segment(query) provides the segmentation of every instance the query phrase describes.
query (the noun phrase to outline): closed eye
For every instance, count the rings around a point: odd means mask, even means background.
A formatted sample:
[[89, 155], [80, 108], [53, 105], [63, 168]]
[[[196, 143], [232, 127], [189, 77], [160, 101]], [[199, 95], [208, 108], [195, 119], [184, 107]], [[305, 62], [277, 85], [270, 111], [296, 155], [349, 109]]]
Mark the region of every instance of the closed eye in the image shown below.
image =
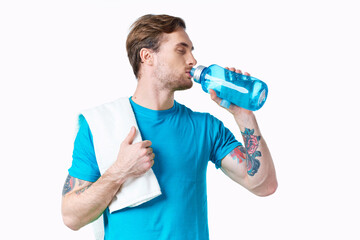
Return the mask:
[[177, 49], [177, 53], [178, 52], [181, 54], [185, 54], [187, 52], [183, 49]]

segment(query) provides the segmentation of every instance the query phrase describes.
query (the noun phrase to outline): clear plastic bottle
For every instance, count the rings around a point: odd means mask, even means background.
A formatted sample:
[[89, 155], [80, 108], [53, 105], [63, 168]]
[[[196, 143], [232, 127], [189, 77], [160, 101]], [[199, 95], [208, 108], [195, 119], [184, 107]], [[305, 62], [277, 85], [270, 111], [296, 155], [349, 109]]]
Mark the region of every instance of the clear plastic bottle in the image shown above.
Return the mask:
[[200, 65], [197, 67], [192, 69], [190, 73], [194, 80], [196, 82], [201, 84], [204, 91], [208, 93], [209, 89], [213, 89], [216, 93], [218, 97], [222, 98], [221, 107], [229, 108], [230, 104], [232, 103], [240, 107], [253, 111], [260, 109], [264, 104], [267, 98], [268, 90], [266, 83], [256, 78], [231, 71], [214, 64], [207, 67]]

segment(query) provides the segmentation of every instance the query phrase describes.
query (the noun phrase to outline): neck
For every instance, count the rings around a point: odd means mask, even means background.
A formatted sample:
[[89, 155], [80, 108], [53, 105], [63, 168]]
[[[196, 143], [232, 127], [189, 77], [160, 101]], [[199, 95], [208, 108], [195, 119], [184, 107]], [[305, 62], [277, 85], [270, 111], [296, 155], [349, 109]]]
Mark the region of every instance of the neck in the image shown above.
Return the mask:
[[139, 79], [137, 87], [132, 97], [133, 101], [143, 107], [154, 110], [165, 110], [169, 109], [173, 107], [174, 101], [174, 92], [167, 89], [160, 88], [151, 82], [153, 81], [146, 81], [146, 79]]

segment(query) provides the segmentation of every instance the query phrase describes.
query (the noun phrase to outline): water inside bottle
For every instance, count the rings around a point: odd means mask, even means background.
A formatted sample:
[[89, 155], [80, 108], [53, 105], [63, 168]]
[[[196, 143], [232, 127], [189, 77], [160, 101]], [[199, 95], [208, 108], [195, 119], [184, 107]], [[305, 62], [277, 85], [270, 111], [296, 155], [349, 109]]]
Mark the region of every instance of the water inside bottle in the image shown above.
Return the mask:
[[[212, 89], [216, 92], [217, 96], [230, 102], [234, 104], [253, 111], [258, 110], [262, 106], [266, 99], [266, 90], [260, 81], [249, 81], [251, 77], [249, 76], [237, 74], [231, 74], [231, 80], [226, 81], [222, 79], [213, 76], [207, 75], [205, 77], [205, 81], [202, 86], [204, 91], [207, 92]], [[241, 87], [239, 85], [241, 81]]]

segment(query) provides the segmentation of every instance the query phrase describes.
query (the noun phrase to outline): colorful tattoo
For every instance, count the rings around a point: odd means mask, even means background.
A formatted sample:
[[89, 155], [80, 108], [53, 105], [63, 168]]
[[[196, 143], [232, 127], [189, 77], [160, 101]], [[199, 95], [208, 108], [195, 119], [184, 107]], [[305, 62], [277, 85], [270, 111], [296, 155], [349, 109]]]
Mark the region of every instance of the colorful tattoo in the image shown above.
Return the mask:
[[76, 182], [75, 178], [74, 178], [69, 175], [68, 175], [65, 182], [63, 189], [62, 195], [64, 196], [69, 192], [75, 187], [75, 180]]
[[246, 161], [247, 165], [247, 171], [248, 175], [253, 176], [256, 174], [260, 166], [260, 161], [255, 157], [261, 156], [261, 152], [256, 150], [258, 149], [260, 138], [262, 137], [253, 135], [254, 134], [254, 130], [252, 130], [245, 128], [245, 132], [241, 132], [244, 139], [245, 144], [245, 148], [244, 146], [239, 146], [233, 150], [230, 154], [233, 160], [234, 160], [239, 164], [245, 161]]
[[[84, 181], [73, 177], [69, 175], [68, 176], [65, 182], [63, 189], [62, 195], [64, 196], [68, 193], [75, 188], [76, 182], [77, 180], [79, 186], [83, 185]], [[87, 189], [93, 184], [91, 182], [91, 184], [81, 189], [76, 191], [76, 194], [79, 194], [83, 192]]]
[[230, 155], [232, 158], [234, 160], [239, 164], [243, 162], [245, 159], [246, 161], [246, 157], [244, 153], [246, 152], [244, 147], [243, 146], [239, 146], [235, 148], [230, 154]]
[[255, 136], [254, 133], [254, 129], [251, 130], [247, 128], [246, 127], [244, 132], [241, 132], [245, 143], [246, 152], [246, 156], [247, 168], [248, 175], [253, 176], [256, 174], [260, 166], [260, 161], [255, 157], [259, 157], [261, 156], [261, 152], [257, 150], [261, 136]]

